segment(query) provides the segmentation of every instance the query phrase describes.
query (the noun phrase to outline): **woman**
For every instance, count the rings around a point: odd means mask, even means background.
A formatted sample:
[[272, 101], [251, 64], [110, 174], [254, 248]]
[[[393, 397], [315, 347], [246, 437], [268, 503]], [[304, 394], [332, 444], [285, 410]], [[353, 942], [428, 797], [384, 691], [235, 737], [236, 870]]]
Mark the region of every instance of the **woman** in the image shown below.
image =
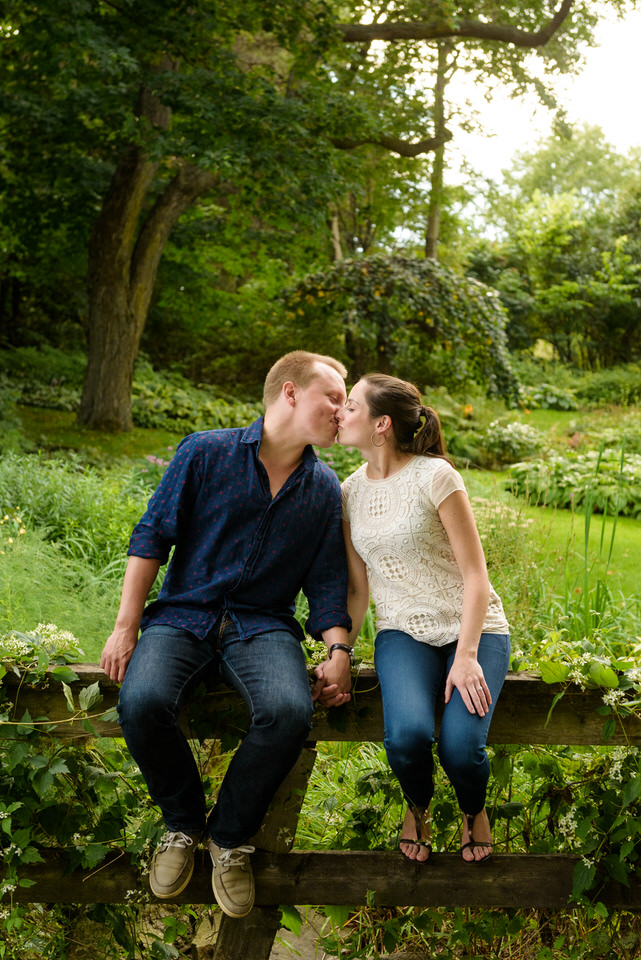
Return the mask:
[[408, 803], [399, 849], [408, 860], [425, 862], [431, 853], [429, 807], [433, 792], [433, 745], [437, 696], [445, 688], [445, 707], [438, 740], [439, 759], [455, 790], [463, 816], [461, 856], [469, 863], [485, 862], [492, 854], [492, 837], [485, 804], [489, 767], [485, 746], [492, 714], [509, 665], [509, 630], [501, 602], [489, 583], [482, 546], [461, 476], [445, 456], [445, 448], [437, 413], [424, 405], [417, 389], [411, 384], [391, 376], [370, 373], [355, 384], [343, 409], [338, 413], [340, 444], [358, 448], [366, 462], [343, 483], [344, 527], [350, 572], [349, 605], [353, 623], [351, 638], [357, 637], [372, 594], [376, 607], [378, 631], [375, 644], [375, 664], [382, 691], [387, 756]]

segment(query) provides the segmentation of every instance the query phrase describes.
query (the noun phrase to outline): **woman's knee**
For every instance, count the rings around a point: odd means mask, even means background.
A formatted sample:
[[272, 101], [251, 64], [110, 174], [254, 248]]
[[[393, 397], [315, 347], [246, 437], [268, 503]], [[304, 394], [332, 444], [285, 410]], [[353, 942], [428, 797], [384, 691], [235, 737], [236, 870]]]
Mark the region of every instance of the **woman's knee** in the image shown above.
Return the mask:
[[426, 753], [431, 753], [434, 737], [432, 731], [422, 726], [408, 725], [386, 729], [384, 743], [387, 755], [393, 768], [406, 768], [425, 761]]
[[489, 767], [489, 763], [484, 746], [471, 743], [458, 741], [456, 744], [440, 741], [438, 747], [439, 760], [448, 778], [452, 782], [468, 779], [484, 778]]

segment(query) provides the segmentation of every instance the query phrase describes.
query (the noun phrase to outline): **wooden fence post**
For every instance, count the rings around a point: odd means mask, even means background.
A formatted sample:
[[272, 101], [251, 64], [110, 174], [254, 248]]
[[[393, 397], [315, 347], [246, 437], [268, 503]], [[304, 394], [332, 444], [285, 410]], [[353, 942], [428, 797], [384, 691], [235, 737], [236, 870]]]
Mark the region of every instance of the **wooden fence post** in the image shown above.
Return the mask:
[[[299, 815], [316, 757], [316, 749], [309, 747], [304, 747], [298, 761], [277, 792], [259, 832], [250, 842], [268, 853], [280, 854], [290, 852], [294, 841]], [[280, 910], [275, 908], [254, 907], [246, 918], [236, 919], [223, 915], [216, 940], [214, 960], [269, 960], [275, 937], [280, 926]]]

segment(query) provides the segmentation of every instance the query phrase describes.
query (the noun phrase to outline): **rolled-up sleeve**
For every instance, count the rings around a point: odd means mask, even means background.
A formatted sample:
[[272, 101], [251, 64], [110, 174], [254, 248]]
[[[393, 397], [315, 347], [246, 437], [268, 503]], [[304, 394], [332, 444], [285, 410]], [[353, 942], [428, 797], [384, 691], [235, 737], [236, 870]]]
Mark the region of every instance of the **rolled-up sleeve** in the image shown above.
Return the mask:
[[163, 564], [167, 562], [172, 547], [177, 541], [180, 534], [181, 522], [193, 501], [199, 473], [198, 462], [194, 455], [195, 449], [194, 438], [198, 435], [190, 435], [180, 443], [156, 490], [152, 496], [145, 512], [132, 532], [127, 553], [131, 556], [158, 559]]

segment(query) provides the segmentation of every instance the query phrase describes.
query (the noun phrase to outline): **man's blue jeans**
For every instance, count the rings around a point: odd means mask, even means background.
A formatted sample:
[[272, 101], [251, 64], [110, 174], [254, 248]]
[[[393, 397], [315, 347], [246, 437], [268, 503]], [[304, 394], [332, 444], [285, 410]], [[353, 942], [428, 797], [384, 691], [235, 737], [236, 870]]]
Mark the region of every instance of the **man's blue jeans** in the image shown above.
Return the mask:
[[[377, 636], [375, 646], [375, 666], [381, 686], [385, 732], [385, 746], [390, 766], [397, 777], [407, 801], [420, 808], [427, 808], [433, 795], [433, 745], [435, 738], [435, 708], [456, 653], [456, 642], [440, 647], [429, 646], [398, 630], [383, 630]], [[444, 709], [438, 740], [438, 753], [441, 764], [455, 791], [463, 813], [475, 815], [484, 808], [489, 774], [489, 763], [485, 748], [492, 715], [509, 666], [510, 644], [508, 635], [483, 633], [479, 644], [478, 658], [493, 699], [489, 711], [484, 717], [468, 712], [457, 689]]]
[[[195, 833], [206, 828], [218, 846], [234, 847], [247, 843], [260, 827], [266, 810], [281, 782], [293, 766], [310, 731], [313, 707], [305, 659], [299, 640], [285, 628], [242, 641], [233, 622], [225, 616], [203, 641], [187, 631], [164, 625], [151, 625], [142, 633], [128, 667], [122, 686], [118, 710], [121, 728], [131, 754], [141, 770], [153, 801], [160, 806], [167, 830]], [[243, 696], [250, 713], [251, 724], [249, 732], [236, 751], [225, 776], [212, 815], [206, 824], [206, 799], [194, 756], [178, 724], [178, 711], [195, 687], [202, 683], [210, 685], [220, 676]]]

